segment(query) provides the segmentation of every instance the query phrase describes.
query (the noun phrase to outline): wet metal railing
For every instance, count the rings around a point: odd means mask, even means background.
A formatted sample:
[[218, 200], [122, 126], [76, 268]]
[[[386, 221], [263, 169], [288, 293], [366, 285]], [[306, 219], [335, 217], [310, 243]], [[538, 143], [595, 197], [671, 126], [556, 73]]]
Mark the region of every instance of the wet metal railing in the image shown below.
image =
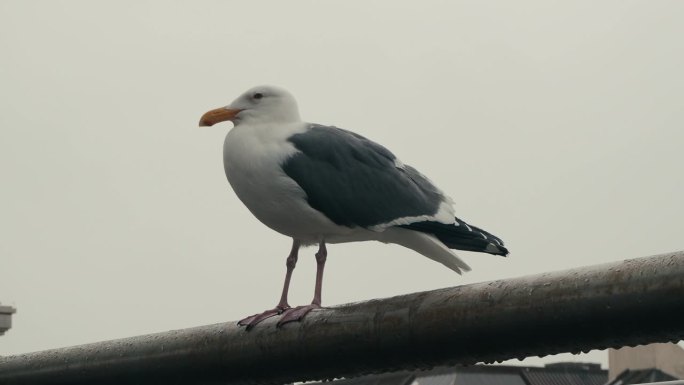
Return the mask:
[[0, 358], [0, 384], [218, 384], [285, 383], [454, 364], [468, 364], [568, 352], [578, 352], [659, 342], [673, 342], [684, 338], [684, 251], [661, 255], [532, 276], [480, 283], [363, 302], [314, 311], [301, 323], [288, 324], [278, 330], [273, 319], [267, 320], [249, 332], [232, 322]]
[[649, 385], [684, 385], [684, 380], [678, 380], [676, 381], [672, 381], [658, 382], [648, 383], [636, 384], [639, 385], [644, 385], [648, 384]]

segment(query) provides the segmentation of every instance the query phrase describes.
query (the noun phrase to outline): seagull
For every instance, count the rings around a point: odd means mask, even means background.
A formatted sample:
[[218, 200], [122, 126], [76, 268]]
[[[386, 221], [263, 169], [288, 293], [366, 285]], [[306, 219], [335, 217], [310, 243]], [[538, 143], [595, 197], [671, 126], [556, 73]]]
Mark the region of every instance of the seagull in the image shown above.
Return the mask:
[[[416, 169], [403, 163], [385, 147], [353, 132], [332, 126], [310, 123], [301, 120], [296, 100], [287, 90], [273, 86], [259, 86], [248, 90], [227, 106], [208, 111], [200, 119], [199, 126], [209, 126], [229, 120], [234, 125], [225, 138], [223, 153], [225, 174], [236, 195], [259, 221], [277, 232], [292, 238], [292, 246], [286, 261], [286, 274], [280, 300], [275, 308], [242, 319], [237, 323], [248, 330], [267, 318], [280, 315], [277, 326], [303, 319], [310, 311], [321, 307], [321, 291], [328, 244], [374, 240], [403, 246], [439, 263], [460, 274], [471, 268], [450, 249], [457, 249], [506, 256], [508, 252], [501, 239], [456, 217], [452, 200]], [[317, 267], [313, 302], [309, 305], [292, 307], [288, 303], [288, 290], [300, 247], [318, 244], [318, 250], [315, 255]]]

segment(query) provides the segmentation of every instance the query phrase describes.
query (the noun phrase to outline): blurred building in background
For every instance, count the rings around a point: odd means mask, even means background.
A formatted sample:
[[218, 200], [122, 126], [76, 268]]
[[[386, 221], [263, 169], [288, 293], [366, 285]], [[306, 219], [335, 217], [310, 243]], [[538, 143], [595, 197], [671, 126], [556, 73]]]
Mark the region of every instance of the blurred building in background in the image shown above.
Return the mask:
[[[447, 367], [441, 367], [426, 371], [411, 371], [365, 376], [356, 378], [334, 381], [335, 385], [604, 385], [608, 380], [608, 371], [601, 368], [599, 364], [574, 363], [551, 363], [543, 367], [506, 366], [502, 365], [482, 365]], [[321, 385], [330, 383], [320, 383]]]
[[11, 321], [12, 314], [16, 312], [16, 309], [10, 306], [6, 306], [0, 305], [0, 335], [3, 335], [6, 331], [10, 329], [12, 324]]
[[619, 349], [609, 349], [609, 375], [611, 382], [616, 384], [635, 383], [633, 382], [623, 382], [629, 378], [641, 378], [644, 383], [648, 382], [684, 379], [684, 349], [676, 344], [664, 343], [657, 343], [634, 347], [627, 347]]
[[[334, 385], [622, 385], [639, 384], [684, 379], [684, 349], [674, 344], [653, 344], [642, 346], [609, 350], [609, 370], [601, 369], [600, 364], [564, 362], [548, 364], [543, 367], [508, 366], [500, 365], [484, 365], [441, 367], [426, 371], [408, 371], [365, 376], [334, 381]], [[332, 383], [328, 382], [319, 385]]]

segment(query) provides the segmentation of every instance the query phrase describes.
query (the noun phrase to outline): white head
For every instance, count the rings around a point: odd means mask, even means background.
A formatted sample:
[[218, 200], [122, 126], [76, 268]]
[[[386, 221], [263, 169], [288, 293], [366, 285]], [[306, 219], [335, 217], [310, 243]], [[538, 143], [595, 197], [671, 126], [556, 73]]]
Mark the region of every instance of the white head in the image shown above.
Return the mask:
[[199, 126], [211, 126], [217, 123], [228, 120], [232, 121], [235, 125], [244, 124], [291, 123], [300, 121], [297, 103], [293, 96], [287, 91], [281, 88], [272, 86], [259, 86], [248, 90], [227, 106], [209, 111], [202, 116]]

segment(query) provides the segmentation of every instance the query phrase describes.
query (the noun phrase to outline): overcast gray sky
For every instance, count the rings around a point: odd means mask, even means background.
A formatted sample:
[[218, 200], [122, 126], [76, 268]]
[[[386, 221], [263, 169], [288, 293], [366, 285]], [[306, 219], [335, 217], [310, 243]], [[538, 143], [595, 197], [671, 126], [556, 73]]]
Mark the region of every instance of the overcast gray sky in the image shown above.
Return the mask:
[[[233, 194], [222, 171], [222, 143], [230, 124], [197, 128], [202, 112], [227, 104], [250, 86], [273, 83], [287, 88], [298, 98], [303, 119], [354, 130], [389, 147], [406, 163], [418, 168], [455, 199], [457, 215], [504, 238], [513, 254], [508, 258], [460, 252], [474, 270], [463, 277], [407, 249], [372, 243], [331, 245], [322, 300], [328, 305], [581, 266], [684, 249], [682, 151], [684, 140], [684, 49], [684, 2], [674, 1], [348, 1], [318, 2], [134, 1], [122, 2], [1, 0], [0, 5], [0, 203], [0, 302], [18, 307], [13, 329], [0, 339], [0, 354], [14, 354], [238, 319], [273, 306], [279, 297], [290, 240], [259, 223]], [[305, 249], [295, 272], [290, 301], [299, 305], [311, 301], [314, 279], [314, 249]], [[605, 360], [603, 351], [584, 356], [562, 355], [551, 360]]]

